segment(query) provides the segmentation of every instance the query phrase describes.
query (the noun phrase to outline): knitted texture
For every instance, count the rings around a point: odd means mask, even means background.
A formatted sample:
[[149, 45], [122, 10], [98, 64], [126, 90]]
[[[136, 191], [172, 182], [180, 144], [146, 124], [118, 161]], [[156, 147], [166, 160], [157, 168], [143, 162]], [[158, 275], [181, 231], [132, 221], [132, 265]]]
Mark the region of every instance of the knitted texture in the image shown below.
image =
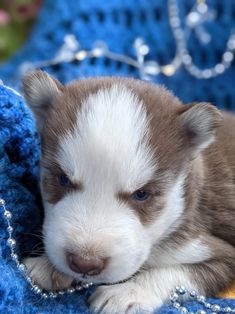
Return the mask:
[[[12, 223], [14, 230], [13, 236], [17, 241], [17, 252], [21, 258], [34, 249], [39, 242], [38, 238], [34, 236], [38, 234], [42, 223], [41, 205], [39, 197], [38, 180], [39, 143], [34, 124], [31, 114], [25, 105], [22, 98], [10, 89], [0, 84], [0, 197], [6, 201], [6, 206], [13, 213]], [[88, 310], [84, 302], [84, 294], [80, 297], [77, 295], [63, 297], [63, 301], [59, 300], [42, 301], [30, 291], [29, 287], [25, 280], [17, 270], [15, 265], [10, 258], [10, 251], [6, 243], [7, 238], [6, 223], [3, 217], [3, 213], [1, 210], [0, 215], [0, 288], [0, 312], [13, 313], [65, 313], [74, 313], [76, 308], [76, 313], [86, 313]]]
[[[33, 61], [44, 60], [53, 58], [62, 44], [65, 35], [69, 33], [75, 34], [84, 49], [90, 49], [96, 40], [104, 40], [113, 51], [123, 53], [127, 55], [134, 56], [132, 44], [137, 36], [143, 37], [150, 47], [149, 59], [153, 59], [165, 64], [171, 61], [175, 52], [175, 46], [169, 25], [166, 4], [166, 0], [124, 0], [101, 1], [91, 0], [82, 1], [66, 0], [45, 0], [43, 6], [29, 40], [19, 52], [8, 62], [0, 68], [0, 79], [10, 86], [20, 88], [19, 66], [25, 61]], [[39, 242], [38, 237], [33, 234], [39, 234], [42, 220], [42, 209], [39, 196], [38, 179], [39, 143], [32, 118], [21, 97], [5, 86], [0, 86], [0, 198], [4, 198], [8, 209], [12, 211], [13, 215], [14, 236], [17, 240], [17, 253], [22, 257], [28, 254]], [[85, 291], [81, 294], [66, 295], [55, 300], [41, 300], [30, 291], [29, 287], [10, 258], [10, 251], [6, 244], [7, 235], [6, 230], [6, 224], [0, 211], [0, 312], [13, 313], [89, 313], [86, 303], [90, 291]], [[185, 102], [199, 100], [212, 101], [220, 107], [235, 109], [235, 101], [233, 84], [228, 83], [234, 81], [234, 62], [232, 67], [222, 75], [210, 80], [197, 80], [190, 76], [181, 68], [173, 77], [160, 76], [154, 81], [164, 84]], [[232, 0], [212, 0], [207, 3], [218, 11], [217, 22], [208, 23], [208, 28], [212, 34], [213, 41], [206, 47], [200, 45], [195, 36], [191, 36], [188, 45], [196, 64], [203, 68], [219, 62], [231, 29], [234, 27], [234, 19], [235, 5]], [[45, 69], [63, 82], [82, 77], [104, 75], [117, 75], [138, 77], [138, 71], [129, 66], [103, 58], [97, 59], [92, 58], [81, 62], [64, 63]], [[192, 7], [194, 1], [178, 1], [182, 20]], [[178, 313], [176, 309], [166, 306], [161, 309], [158, 313]], [[190, 310], [196, 311], [201, 306], [192, 302], [187, 304]], [[235, 301], [231, 300], [225, 303], [234, 307]], [[224, 300], [213, 300], [224, 306]]]
[[[29, 40], [19, 52], [8, 62], [0, 68], [0, 76], [7, 85], [19, 88], [20, 75], [17, 70], [24, 61], [33, 61], [52, 59], [62, 44], [65, 34], [74, 34], [81, 44], [81, 48], [90, 49], [95, 41], [100, 40], [105, 41], [112, 51], [134, 56], [133, 43], [137, 37], [142, 37], [150, 47], [150, 53], [147, 59], [155, 60], [162, 64], [170, 63], [175, 54], [176, 47], [169, 24], [166, 0], [120, 0], [104, 1], [88, 0], [84, 1], [64, 0], [45, 0], [34, 29]], [[232, 67], [223, 74], [215, 78], [207, 80], [198, 80], [191, 76], [183, 69], [178, 70], [174, 76], [168, 77], [160, 74], [154, 81], [163, 84], [173, 91], [182, 100], [186, 102], [197, 101], [209, 101], [221, 108], [235, 109], [235, 90], [230, 82], [235, 82], [234, 61]], [[212, 66], [221, 61], [222, 55], [226, 47], [226, 43], [235, 23], [235, 4], [233, 0], [207, 0], [210, 9], [215, 9], [217, 16], [214, 21], [205, 23], [205, 27], [212, 37], [211, 43], [202, 45], [193, 31], [187, 39], [187, 44], [195, 64], [204, 69]], [[138, 71], [130, 66], [104, 58], [91, 58], [81, 62], [63, 63], [46, 69], [63, 82], [67, 82], [75, 78], [103, 75], [120, 75], [138, 77]], [[182, 26], [185, 27], [185, 18], [195, 3], [195, 0], [178, 1]]]

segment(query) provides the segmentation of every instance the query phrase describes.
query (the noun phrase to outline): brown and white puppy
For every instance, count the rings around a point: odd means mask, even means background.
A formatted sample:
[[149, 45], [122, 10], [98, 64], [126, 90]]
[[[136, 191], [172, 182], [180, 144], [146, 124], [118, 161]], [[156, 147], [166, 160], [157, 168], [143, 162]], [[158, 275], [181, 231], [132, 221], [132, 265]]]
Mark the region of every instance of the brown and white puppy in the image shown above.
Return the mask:
[[38, 71], [25, 76], [24, 85], [25, 97], [36, 118], [41, 140], [41, 188], [45, 211], [43, 230], [45, 255], [37, 258], [28, 258], [25, 262], [35, 282], [47, 289], [62, 288], [69, 285], [73, 279], [92, 282], [96, 284], [109, 283], [115, 284], [110, 286], [99, 286], [90, 299], [91, 309], [105, 313], [134, 313], [140, 311], [152, 312], [167, 300], [172, 289], [181, 283], [188, 288], [212, 295], [227, 286], [235, 277], [235, 118], [227, 114], [222, 114], [213, 106], [202, 102], [186, 106], [162, 87], [132, 79], [118, 78], [104, 78], [80, 80], [64, 86], [44, 72]]

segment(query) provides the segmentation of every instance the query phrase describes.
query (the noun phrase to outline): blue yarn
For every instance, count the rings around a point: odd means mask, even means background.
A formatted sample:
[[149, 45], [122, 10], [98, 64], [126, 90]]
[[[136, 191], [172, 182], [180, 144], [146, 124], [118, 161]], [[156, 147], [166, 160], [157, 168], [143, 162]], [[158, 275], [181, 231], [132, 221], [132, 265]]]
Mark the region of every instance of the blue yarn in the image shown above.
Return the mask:
[[[45, 0], [37, 21], [29, 39], [19, 52], [0, 68], [0, 76], [7, 85], [19, 88], [20, 76], [17, 70], [22, 62], [44, 60], [53, 58], [62, 44], [65, 35], [71, 33], [77, 37], [81, 44], [81, 48], [90, 49], [95, 41], [104, 40], [113, 51], [123, 53], [130, 56], [134, 56], [132, 44], [137, 37], [142, 37], [150, 47], [149, 59], [158, 61], [162, 64], [170, 63], [175, 53], [175, 44], [169, 24], [166, 0], [122, 0], [102, 1], [88, 0], [84, 1], [64, 0]], [[230, 82], [235, 82], [234, 61], [232, 66], [223, 74], [215, 78], [207, 80], [198, 80], [191, 76], [183, 69], [178, 70], [172, 78], [161, 75], [156, 78], [155, 82], [163, 84], [175, 92], [178, 97], [185, 102], [199, 101], [208, 101], [214, 103], [220, 108], [235, 109], [235, 90]], [[193, 32], [187, 40], [189, 50], [196, 65], [204, 69], [212, 66], [221, 61], [222, 55], [226, 47], [226, 43], [231, 31], [235, 25], [234, 13], [235, 9], [235, 4], [233, 0], [207, 0], [209, 7], [217, 12], [217, 16], [214, 21], [205, 23], [205, 27], [212, 36], [212, 40], [207, 46], [200, 43]], [[64, 63], [50, 67], [46, 69], [64, 83], [76, 78], [104, 75], [116, 75], [138, 77], [138, 72], [130, 66], [106, 59], [101, 57], [100, 59], [87, 59], [81, 62]], [[185, 17], [194, 4], [196, 0], [178, 1], [182, 24], [184, 26]]]
[[[0, 67], [0, 78], [10, 86], [20, 89], [20, 77], [17, 70], [22, 62], [52, 59], [63, 42], [64, 36], [69, 33], [75, 34], [84, 49], [90, 49], [95, 40], [104, 40], [112, 50], [118, 52], [133, 56], [132, 44], [136, 37], [142, 36], [150, 47], [150, 59], [158, 60], [162, 63], [167, 63], [171, 61], [175, 52], [175, 45], [173, 41], [168, 19], [165, 0], [120, 0], [104, 1], [88, 0], [84, 1], [64, 0], [45, 0], [31, 36], [24, 46], [6, 63]], [[0, 198], [4, 198], [13, 214], [14, 236], [17, 240], [17, 251], [21, 258], [29, 253], [38, 243], [38, 238], [31, 235], [39, 233], [42, 220], [42, 208], [39, 195], [38, 182], [39, 143], [32, 117], [21, 97], [8, 88], [0, 85]], [[90, 291], [62, 297], [58, 300], [41, 300], [30, 291], [29, 287], [10, 258], [10, 251], [6, 244], [7, 235], [5, 222], [0, 211], [0, 312], [11, 313], [90, 313], [86, 304], [87, 297]], [[230, 82], [235, 82], [234, 61], [232, 67], [222, 75], [210, 80], [198, 80], [188, 75], [182, 68], [172, 77], [159, 76], [154, 82], [164, 84], [185, 102], [198, 101], [211, 101], [221, 108], [235, 109], [235, 90]], [[235, 12], [235, 5], [233, 1], [208, 0], [208, 4], [219, 12], [217, 20], [207, 25], [213, 37], [212, 43], [206, 48], [199, 44], [195, 36], [191, 36], [188, 45], [196, 64], [203, 68], [213, 65], [219, 61], [230, 31], [234, 26], [235, 21], [231, 12]], [[138, 77], [137, 71], [126, 65], [102, 58], [97, 60], [90, 59], [80, 63], [74, 62], [69, 64], [65, 63], [45, 69], [63, 82], [67, 82], [73, 79], [90, 76], [113, 75]], [[192, 7], [194, 0], [178, 1], [182, 19]], [[235, 306], [235, 300], [224, 301], [215, 299], [211, 301], [224, 305]], [[159, 312], [176, 314], [178, 311], [168, 306], [164, 306]], [[186, 304], [191, 311], [199, 309], [200, 305], [194, 302], [190, 302]]]

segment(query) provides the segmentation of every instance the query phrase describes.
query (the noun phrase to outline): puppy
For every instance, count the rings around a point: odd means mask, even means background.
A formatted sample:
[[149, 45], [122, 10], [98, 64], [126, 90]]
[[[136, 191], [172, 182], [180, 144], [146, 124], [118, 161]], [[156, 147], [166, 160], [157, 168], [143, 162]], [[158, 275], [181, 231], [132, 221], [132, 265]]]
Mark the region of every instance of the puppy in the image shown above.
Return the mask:
[[45, 255], [35, 258], [26, 258], [25, 263], [34, 281], [46, 289], [59, 289], [69, 286], [74, 279], [100, 285], [88, 301], [93, 311], [105, 313], [121, 313], [152, 312], [167, 301], [173, 288], [179, 284], [208, 295], [213, 295], [231, 283], [235, 275], [235, 118], [225, 113], [220, 113], [214, 106], [204, 103], [184, 105], [163, 87], [132, 79], [120, 78], [94, 78], [77, 81], [65, 86], [42, 71], [36, 71], [26, 76], [23, 83], [26, 100], [35, 116], [41, 140], [41, 189], [45, 212], [43, 231]]

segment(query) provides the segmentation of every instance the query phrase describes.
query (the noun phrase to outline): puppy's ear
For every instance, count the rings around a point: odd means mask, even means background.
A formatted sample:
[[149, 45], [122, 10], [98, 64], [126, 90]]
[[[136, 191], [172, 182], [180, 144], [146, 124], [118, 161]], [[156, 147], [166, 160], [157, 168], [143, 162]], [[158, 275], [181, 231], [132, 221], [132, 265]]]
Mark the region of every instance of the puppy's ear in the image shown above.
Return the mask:
[[53, 78], [49, 76], [46, 72], [40, 71], [33, 71], [26, 75], [23, 80], [23, 90], [26, 101], [28, 105], [32, 111], [35, 117], [37, 122], [37, 127], [40, 134], [43, 129], [45, 119], [48, 113], [48, 110], [52, 104], [54, 99], [60, 95], [63, 89], [63, 85]]
[[190, 105], [186, 106], [180, 113], [179, 117], [181, 126], [183, 127], [184, 133], [186, 135], [187, 141], [193, 154], [193, 157], [196, 157], [199, 153], [210, 145], [214, 141], [216, 128], [220, 126], [222, 121], [222, 114], [212, 105], [205, 103], [197, 103]]

